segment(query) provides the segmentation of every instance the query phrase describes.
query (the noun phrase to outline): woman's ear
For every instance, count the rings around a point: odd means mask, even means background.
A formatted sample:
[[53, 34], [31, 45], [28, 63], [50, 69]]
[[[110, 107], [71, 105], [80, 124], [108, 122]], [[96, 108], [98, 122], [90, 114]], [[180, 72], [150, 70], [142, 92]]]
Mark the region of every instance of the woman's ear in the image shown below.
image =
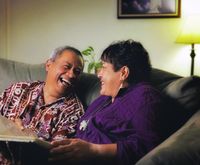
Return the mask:
[[123, 66], [121, 69], [121, 75], [120, 79], [124, 81], [125, 80], [128, 78], [129, 74], [129, 68], [127, 66]]

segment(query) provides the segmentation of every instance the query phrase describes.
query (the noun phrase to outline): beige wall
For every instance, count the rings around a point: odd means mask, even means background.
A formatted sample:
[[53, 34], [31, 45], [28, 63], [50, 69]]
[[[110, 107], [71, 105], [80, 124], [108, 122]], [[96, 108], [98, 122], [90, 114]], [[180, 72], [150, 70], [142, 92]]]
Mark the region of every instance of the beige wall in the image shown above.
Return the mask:
[[0, 57], [5, 58], [6, 58], [7, 53], [6, 49], [7, 51], [7, 27], [6, 29], [7, 25], [7, 12], [6, 1], [4, 0], [0, 0]]
[[[127, 39], [131, 38], [138, 41], [142, 42], [145, 47], [149, 51], [153, 67], [155, 67], [186, 76], [190, 74], [190, 59], [189, 55], [190, 51], [190, 46], [181, 45], [174, 42], [179, 31], [180, 26], [182, 22], [182, 18], [152, 19], [117, 19], [117, 0], [0, 0], [0, 57], [31, 63], [40, 63], [47, 59], [53, 48], [63, 45], [72, 45], [82, 50], [90, 45], [94, 47], [98, 56], [107, 45], [116, 40]], [[195, 74], [200, 75], [200, 54], [197, 50], [198, 55], [196, 58]], [[186, 0], [182, 0], [182, 5], [184, 5]]]

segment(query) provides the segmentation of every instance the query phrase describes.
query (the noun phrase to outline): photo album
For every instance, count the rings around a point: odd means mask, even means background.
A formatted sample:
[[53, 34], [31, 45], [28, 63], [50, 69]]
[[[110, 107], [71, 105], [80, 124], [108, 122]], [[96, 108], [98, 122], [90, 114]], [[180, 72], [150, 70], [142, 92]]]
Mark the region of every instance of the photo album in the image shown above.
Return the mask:
[[44, 164], [48, 161], [49, 149], [51, 148], [51, 144], [49, 142], [39, 139], [35, 133], [31, 130], [29, 129], [25, 129], [21, 130], [14, 122], [1, 115], [0, 116], [0, 152], [6, 157], [10, 160], [16, 162], [13, 164], [17, 164], [20, 162], [21, 165], [27, 165], [27, 164], [31, 165], [40, 164]]

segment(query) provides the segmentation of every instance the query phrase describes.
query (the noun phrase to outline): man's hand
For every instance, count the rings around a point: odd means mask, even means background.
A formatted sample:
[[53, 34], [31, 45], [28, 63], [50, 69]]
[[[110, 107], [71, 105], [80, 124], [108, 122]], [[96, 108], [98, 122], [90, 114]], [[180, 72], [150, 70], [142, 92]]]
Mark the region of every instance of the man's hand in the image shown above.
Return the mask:
[[17, 118], [18, 119], [11, 118], [12, 121], [22, 130], [24, 130], [24, 127], [21, 119]]

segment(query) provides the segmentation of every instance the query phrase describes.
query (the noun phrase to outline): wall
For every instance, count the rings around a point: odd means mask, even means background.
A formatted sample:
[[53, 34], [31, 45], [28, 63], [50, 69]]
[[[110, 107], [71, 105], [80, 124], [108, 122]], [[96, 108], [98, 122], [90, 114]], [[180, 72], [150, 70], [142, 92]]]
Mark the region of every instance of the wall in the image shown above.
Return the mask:
[[[97, 1], [91, 0], [0, 0], [0, 52], [0, 57], [31, 63], [40, 63], [47, 59], [53, 48], [63, 45], [72, 45], [82, 50], [91, 44], [95, 49], [99, 57], [104, 48], [112, 42], [116, 40], [127, 39], [131, 38], [141, 42], [146, 48], [150, 55], [153, 67], [163, 69], [184, 76], [188, 76], [190, 73], [190, 46], [175, 43], [176, 38], [182, 23], [182, 18], [146, 19], [117, 19], [117, 0], [101, 0]], [[195, 74], [200, 75], [200, 55], [198, 48], [196, 53]], [[182, 0], [182, 7], [184, 3], [188, 0]]]
[[7, 18], [6, 20], [7, 16], [7, 7], [6, 7], [7, 5], [5, 0], [0, 0], [0, 57], [5, 58], [6, 58], [7, 52], [6, 53], [7, 47], [7, 37], [8, 39], [7, 34]]

